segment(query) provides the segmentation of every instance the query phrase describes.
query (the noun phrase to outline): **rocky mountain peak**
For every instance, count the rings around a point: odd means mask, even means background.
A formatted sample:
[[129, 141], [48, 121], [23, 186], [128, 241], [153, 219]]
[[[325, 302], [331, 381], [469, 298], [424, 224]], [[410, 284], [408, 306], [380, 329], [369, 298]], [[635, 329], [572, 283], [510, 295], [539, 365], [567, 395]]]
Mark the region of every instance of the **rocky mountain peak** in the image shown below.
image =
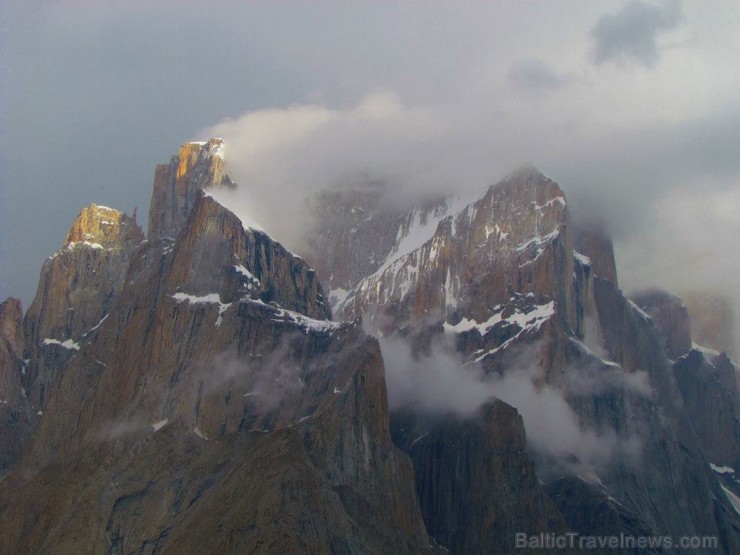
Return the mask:
[[189, 142], [182, 145], [177, 155], [172, 156], [169, 163], [156, 166], [149, 217], [149, 235], [150, 239], [174, 238], [184, 224], [194, 204], [198, 190], [223, 186], [231, 188], [236, 186], [225, 172], [225, 141], [219, 138], [213, 138], [204, 142]]
[[140, 243], [144, 238], [141, 228], [136, 224], [136, 216], [131, 217], [122, 212], [115, 209], [93, 203], [83, 209], [73, 223], [64, 241], [64, 246], [67, 247], [75, 243], [89, 243], [93, 245], [99, 245], [105, 248], [119, 248]]

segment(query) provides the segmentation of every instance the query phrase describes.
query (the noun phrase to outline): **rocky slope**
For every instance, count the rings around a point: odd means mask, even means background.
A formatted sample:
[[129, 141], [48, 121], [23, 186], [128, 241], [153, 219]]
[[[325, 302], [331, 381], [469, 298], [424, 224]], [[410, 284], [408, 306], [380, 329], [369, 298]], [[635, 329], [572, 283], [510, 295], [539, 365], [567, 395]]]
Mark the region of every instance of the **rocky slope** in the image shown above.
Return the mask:
[[[4, 549], [14, 552], [181, 552], [258, 553], [293, 552], [391, 553], [428, 551], [429, 543], [414, 491], [412, 463], [391, 443], [383, 365], [378, 344], [354, 324], [334, 323], [313, 270], [263, 233], [243, 227], [239, 219], [203, 191], [225, 181], [219, 156], [212, 155], [212, 142], [183, 146], [178, 164], [173, 192], [177, 208], [163, 227], [152, 226], [148, 240], [136, 246], [103, 319], [65, 327], [78, 346], [51, 380], [37, 431], [18, 464], [0, 484], [0, 532]], [[157, 221], [161, 195], [161, 166], [156, 172], [150, 221]]]

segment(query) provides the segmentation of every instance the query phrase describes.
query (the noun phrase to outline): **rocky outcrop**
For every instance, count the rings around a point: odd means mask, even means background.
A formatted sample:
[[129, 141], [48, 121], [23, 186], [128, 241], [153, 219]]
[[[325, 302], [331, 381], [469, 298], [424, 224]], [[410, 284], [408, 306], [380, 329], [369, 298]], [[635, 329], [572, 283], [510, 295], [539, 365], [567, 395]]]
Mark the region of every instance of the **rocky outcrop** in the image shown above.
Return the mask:
[[195, 202], [199, 190], [208, 189], [219, 186], [234, 187], [233, 181], [224, 173], [225, 167], [224, 161], [225, 145], [222, 139], [214, 138], [206, 142], [192, 142], [183, 144], [180, 148], [179, 154], [172, 157], [169, 163], [157, 166], [154, 177], [153, 190], [149, 215], [148, 234], [151, 241], [166, 238], [173, 239], [185, 223]]
[[134, 219], [114, 209], [92, 204], [81, 212], [72, 225], [63, 247], [46, 260], [42, 267], [37, 292], [24, 318], [24, 357], [30, 361], [23, 382], [34, 411], [42, 411], [45, 403], [46, 392], [64, 365], [79, 349], [86, 336], [105, 318], [123, 284], [129, 262], [145, 237]]
[[670, 360], [675, 360], [689, 352], [692, 348], [691, 327], [688, 311], [680, 298], [665, 291], [657, 289], [651, 289], [632, 294], [631, 297], [638, 307], [649, 315], [652, 319], [665, 350]]

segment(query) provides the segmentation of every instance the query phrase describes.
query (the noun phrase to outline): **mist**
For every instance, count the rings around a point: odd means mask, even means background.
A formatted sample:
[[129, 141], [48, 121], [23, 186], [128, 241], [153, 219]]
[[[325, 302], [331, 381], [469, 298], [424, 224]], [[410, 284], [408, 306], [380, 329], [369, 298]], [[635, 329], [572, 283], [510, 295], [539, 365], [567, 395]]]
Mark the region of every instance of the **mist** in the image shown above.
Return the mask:
[[516, 408], [522, 417], [526, 431], [528, 448], [538, 457], [557, 462], [560, 467], [593, 480], [616, 459], [631, 462], [639, 460], [642, 443], [640, 435], [619, 436], [612, 430], [597, 430], [585, 425], [567, 400], [572, 397], [589, 397], [616, 390], [624, 391], [628, 394], [648, 397], [652, 394], [646, 371], [629, 374], [617, 366], [605, 368], [601, 365], [570, 368], [565, 372], [567, 379], [558, 387], [543, 383], [543, 374], [537, 363], [538, 344], [517, 349], [503, 374], [486, 375], [479, 364], [467, 362], [449, 345], [445, 345], [445, 336], [436, 338], [427, 354], [416, 353], [407, 339], [398, 337], [379, 337], [386, 370], [386, 382], [391, 410], [409, 409], [422, 414], [456, 415], [460, 417], [471, 417], [482, 404], [495, 397]]

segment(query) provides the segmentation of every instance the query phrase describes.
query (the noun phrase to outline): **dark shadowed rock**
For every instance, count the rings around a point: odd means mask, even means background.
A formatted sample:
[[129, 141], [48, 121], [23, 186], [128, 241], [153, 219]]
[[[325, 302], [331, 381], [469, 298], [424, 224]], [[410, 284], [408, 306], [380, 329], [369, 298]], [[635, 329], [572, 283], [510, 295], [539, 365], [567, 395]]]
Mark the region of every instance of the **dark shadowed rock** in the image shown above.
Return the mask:
[[565, 531], [566, 527], [561, 516], [541, 489], [527, 450], [522, 419], [514, 408], [499, 400], [492, 400], [481, 407], [473, 416], [465, 418], [452, 415], [422, 415], [402, 410], [392, 416], [392, 429], [394, 440], [412, 459], [420, 505], [429, 533], [452, 553], [517, 553], [515, 533], [534, 534]]
[[653, 319], [658, 334], [670, 359], [675, 360], [689, 352], [692, 347], [691, 327], [688, 310], [680, 298], [666, 291], [658, 289], [651, 289], [631, 294], [632, 300]]
[[[676, 378], [688, 415], [709, 460], [716, 465], [732, 467], [740, 464], [740, 422], [736, 417], [736, 391], [723, 382], [717, 367], [708, 362], [700, 351], [693, 350], [676, 361], [673, 368]], [[720, 365], [726, 374], [727, 369], [725, 360], [721, 360]]]
[[618, 286], [617, 270], [612, 240], [602, 224], [594, 221], [579, 221], [574, 230], [574, 248], [588, 258], [596, 275]]

